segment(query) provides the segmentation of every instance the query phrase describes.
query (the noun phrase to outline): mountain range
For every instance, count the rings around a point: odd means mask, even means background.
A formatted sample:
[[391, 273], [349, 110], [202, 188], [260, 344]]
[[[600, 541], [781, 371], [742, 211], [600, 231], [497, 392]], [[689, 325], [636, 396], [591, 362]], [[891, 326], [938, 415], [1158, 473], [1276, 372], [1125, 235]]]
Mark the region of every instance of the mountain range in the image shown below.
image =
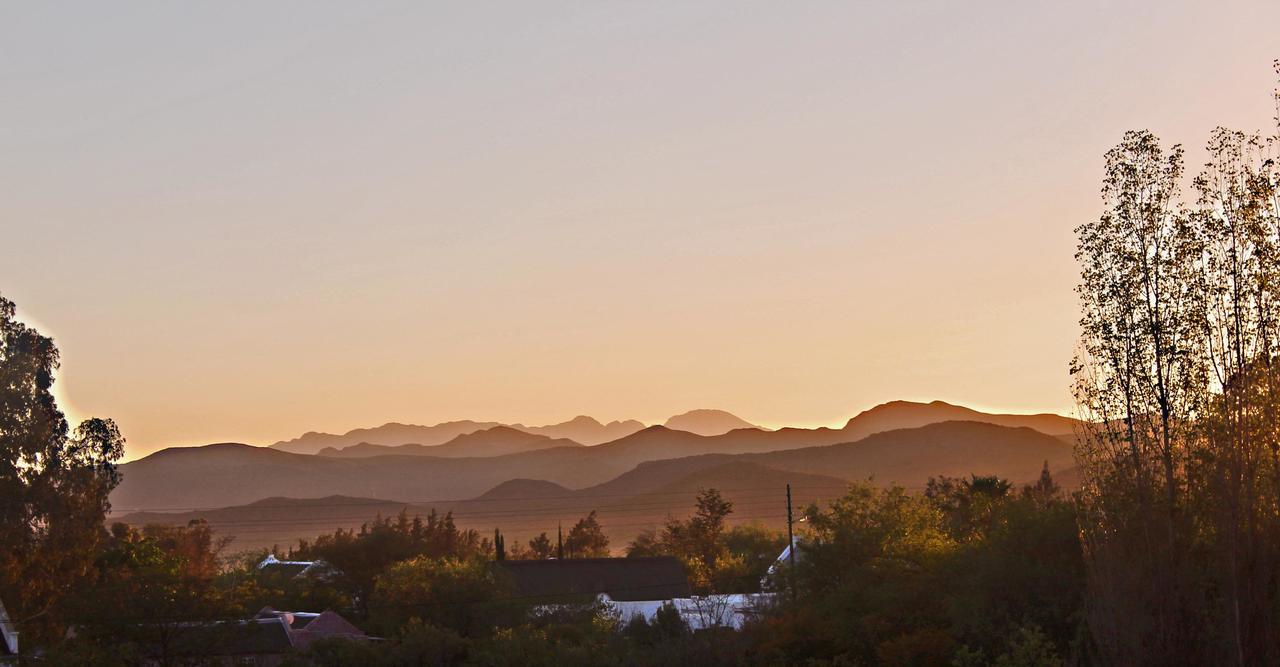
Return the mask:
[[[902, 424], [911, 425], [955, 415], [951, 405], [896, 402], [863, 412], [840, 429], [740, 429], [709, 437], [655, 425], [605, 444], [587, 447], [568, 444], [492, 456], [381, 455], [358, 457], [304, 455], [231, 443], [189, 448], [170, 448], [121, 466], [122, 482], [111, 497], [115, 507], [141, 509], [242, 504], [272, 496], [319, 497], [336, 494], [415, 501], [473, 497], [514, 477], [541, 479], [577, 489], [602, 483], [626, 472], [643, 462], [712, 454], [730, 455], [759, 454], [855, 442], [877, 428], [900, 430]], [[1035, 473], [1046, 458], [1064, 465], [1069, 461], [1070, 444], [1030, 427], [1013, 428], [992, 422], [1008, 422], [1012, 417], [965, 411], [960, 415], [993, 421], [981, 423], [1019, 431], [1023, 440], [1035, 440], [1042, 453], [1057, 452], [1064, 456], [1037, 456]], [[950, 459], [932, 459], [948, 455], [947, 436], [927, 454], [893, 467], [894, 476], [881, 480], [908, 483], [912, 479], [948, 472]], [[978, 472], [986, 471], [1017, 478], [1022, 471], [1004, 470], [999, 456], [989, 461], [980, 457], [958, 461]], [[875, 460], [843, 472], [820, 468], [802, 470], [854, 479], [876, 474]], [[1020, 418], [1051, 432], [1062, 429], [1064, 419]], [[893, 461], [892, 452], [884, 452], [884, 461]]]
[[456, 436], [444, 444], [429, 446], [414, 444], [404, 444], [395, 446], [374, 444], [366, 442], [341, 448], [325, 447], [316, 453], [321, 456], [360, 458], [388, 455], [403, 455], [449, 457], [480, 457], [497, 456], [519, 452], [558, 447], [583, 447], [581, 443], [565, 438], [555, 438], [525, 431], [509, 426], [500, 425]]
[[391, 423], [376, 427], [355, 429], [342, 434], [308, 432], [295, 439], [274, 443], [271, 448], [293, 453], [314, 454], [326, 449], [338, 451], [352, 446], [373, 445], [390, 447], [411, 444], [427, 447], [443, 445], [460, 436], [501, 426], [531, 434], [544, 436], [551, 439], [566, 439], [585, 445], [594, 445], [612, 441], [643, 429], [646, 425], [636, 420], [615, 421], [604, 424], [590, 416], [579, 416], [565, 422], [543, 426], [526, 426], [522, 424], [503, 424], [498, 422], [463, 420], [444, 422], [431, 426]]
[[[782, 428], [770, 431], [747, 426], [709, 435], [654, 425], [596, 445], [499, 424], [456, 422], [426, 428], [456, 434], [438, 445], [358, 443], [321, 450], [320, 456], [233, 443], [167, 449], [121, 466], [122, 481], [111, 497], [116, 516], [134, 522], [201, 516], [239, 537], [240, 547], [278, 544], [340, 527], [354, 527], [379, 512], [440, 510], [456, 512], [460, 526], [489, 529], [498, 524], [518, 540], [525, 531], [546, 531], [550, 520], [571, 522], [594, 508], [620, 533], [658, 524], [669, 513], [683, 514], [699, 488], [715, 486], [740, 505], [737, 520], [777, 521], [775, 496], [790, 482], [800, 504], [836, 495], [852, 479], [917, 488], [936, 475], [994, 474], [1019, 483], [1034, 480], [1043, 465], [1071, 476], [1073, 420], [1055, 415], [993, 415], [941, 402], [921, 403], [894, 401], [860, 413], [840, 428]], [[737, 425], [737, 418], [717, 411], [696, 411], [711, 432]]]

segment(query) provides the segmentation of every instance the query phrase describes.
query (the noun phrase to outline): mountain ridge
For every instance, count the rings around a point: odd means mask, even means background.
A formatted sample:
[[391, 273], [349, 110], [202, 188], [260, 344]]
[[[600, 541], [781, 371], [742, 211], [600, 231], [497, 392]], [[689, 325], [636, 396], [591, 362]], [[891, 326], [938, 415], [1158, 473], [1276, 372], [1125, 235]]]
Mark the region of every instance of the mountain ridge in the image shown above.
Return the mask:
[[[819, 448], [835, 445], [857, 445], [843, 431], [832, 429], [739, 430], [718, 436], [701, 436], [656, 425], [621, 439], [593, 447], [556, 447], [490, 457], [378, 456], [363, 458], [319, 457], [241, 445], [218, 445], [206, 453], [199, 448], [163, 451], [121, 466], [122, 480], [110, 499], [117, 507], [137, 509], [236, 505], [270, 496], [310, 497], [337, 494], [367, 497], [390, 497], [418, 503], [430, 499], [471, 498], [514, 477], [540, 479], [574, 489], [605, 483], [645, 462], [705, 456], [740, 457], [797, 472], [832, 475], [852, 479], [876, 475], [880, 481], [916, 482], [935, 474], [1001, 474], [1017, 480], [1030, 466], [1036, 474], [1046, 459], [1054, 470], [1071, 457], [1070, 444], [1028, 428], [1013, 428], [974, 422], [942, 422], [946, 426], [927, 430], [923, 440], [904, 434], [922, 429], [898, 429], [889, 440], [910, 443], [898, 451], [891, 447], [872, 457], [833, 457], [830, 463], [814, 466], [794, 457], [832, 458]], [[976, 432], [993, 437], [1009, 432], [1018, 435], [998, 438], [1000, 449], [974, 442]], [[963, 454], [948, 451], [946, 442], [964, 442]], [[787, 455], [790, 450], [802, 450], [800, 455]], [[1014, 442], [1025, 443], [1022, 453]]]

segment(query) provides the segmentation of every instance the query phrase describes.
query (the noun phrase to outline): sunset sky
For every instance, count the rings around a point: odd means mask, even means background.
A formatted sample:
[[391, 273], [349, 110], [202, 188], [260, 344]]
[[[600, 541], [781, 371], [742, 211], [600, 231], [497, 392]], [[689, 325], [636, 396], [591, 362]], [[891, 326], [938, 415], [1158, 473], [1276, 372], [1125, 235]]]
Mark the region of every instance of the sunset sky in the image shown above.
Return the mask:
[[885, 399], [940, 399], [1014, 412], [1071, 411], [1067, 368], [1077, 331], [1073, 227], [1098, 213], [1102, 155], [1126, 129], [1145, 127], [1187, 147], [1192, 173], [1204, 159], [1200, 148], [1215, 124], [1255, 130], [1272, 123], [1280, 2], [944, 2], [345, 3], [7, 3], [0, 14], [0, 293], [18, 303], [20, 317], [56, 337], [64, 355], [59, 394], [73, 414], [115, 417], [129, 440], [130, 459], [167, 446], [232, 440], [264, 445], [308, 431], [465, 418], [547, 423], [579, 415], [656, 422], [693, 407], [721, 407], [761, 425], [833, 425]]

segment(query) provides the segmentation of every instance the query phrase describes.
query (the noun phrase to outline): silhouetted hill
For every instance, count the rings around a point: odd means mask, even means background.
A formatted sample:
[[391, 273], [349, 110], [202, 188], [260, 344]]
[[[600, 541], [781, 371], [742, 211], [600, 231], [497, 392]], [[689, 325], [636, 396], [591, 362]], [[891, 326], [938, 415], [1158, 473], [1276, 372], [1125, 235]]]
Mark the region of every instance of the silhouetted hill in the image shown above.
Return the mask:
[[206, 510], [175, 512], [136, 512], [111, 516], [110, 522], [122, 522], [138, 526], [149, 524], [184, 525], [194, 519], [204, 519], [221, 535], [227, 535], [235, 538], [230, 547], [231, 553], [243, 550], [267, 548], [278, 546], [286, 548], [299, 540], [334, 531], [338, 528], [354, 529], [378, 516], [393, 516], [407, 507], [412, 514], [421, 509], [393, 501], [335, 495], [308, 499], [277, 497], [267, 498], [245, 505]]
[[544, 435], [537, 435], [506, 426], [496, 426], [491, 428], [457, 436], [445, 444], [433, 446], [425, 446], [418, 444], [391, 446], [362, 443], [341, 449], [327, 448], [320, 450], [319, 455], [352, 458], [363, 458], [386, 455], [402, 455], [452, 457], [476, 457], [495, 456], [555, 447], [582, 447], [580, 443], [566, 439], [554, 439]]
[[842, 429], [851, 439], [858, 439], [874, 433], [905, 428], [913, 428], [946, 421], [974, 421], [1010, 427], [1026, 427], [1051, 435], [1072, 434], [1077, 420], [1054, 414], [1013, 415], [1009, 414], [990, 414], [940, 401], [925, 403], [905, 401], [891, 401], [865, 411], [850, 419]]
[[1035, 479], [1046, 460], [1051, 470], [1058, 470], [1073, 464], [1072, 448], [1058, 438], [1025, 427], [1013, 428], [978, 422], [942, 422], [921, 427], [877, 433], [852, 443], [746, 455], [741, 458], [788, 470], [840, 476], [849, 479], [871, 479], [878, 484], [895, 483], [914, 488], [922, 487], [931, 475], [966, 476], [973, 473], [996, 475], [1015, 482]]
[[560, 485], [543, 480], [523, 479], [513, 479], [502, 483], [481, 495], [478, 499], [485, 500], [525, 500], [566, 497], [572, 495], [574, 492]]
[[665, 422], [664, 426], [670, 429], [681, 430], [700, 435], [711, 436], [723, 434], [733, 430], [745, 428], [753, 429], [758, 427], [726, 411], [709, 409], [696, 409], [671, 417]]

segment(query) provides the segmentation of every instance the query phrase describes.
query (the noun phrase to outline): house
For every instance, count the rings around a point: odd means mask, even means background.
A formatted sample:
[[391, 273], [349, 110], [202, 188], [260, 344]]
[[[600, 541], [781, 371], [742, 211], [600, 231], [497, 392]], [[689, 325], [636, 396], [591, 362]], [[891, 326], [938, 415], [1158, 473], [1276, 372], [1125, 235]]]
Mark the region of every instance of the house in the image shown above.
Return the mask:
[[16, 665], [19, 648], [18, 643], [18, 632], [16, 626], [10, 618], [1, 600], [0, 603], [0, 665]]
[[339, 572], [331, 565], [323, 560], [306, 561], [280, 560], [273, 554], [268, 554], [255, 568], [261, 574], [298, 579], [312, 577], [323, 580], [333, 577]]
[[658, 557], [512, 561], [501, 561], [496, 564], [511, 576], [518, 595], [546, 602], [548, 606], [593, 601], [615, 612], [623, 625], [639, 616], [651, 623], [659, 610], [666, 606], [673, 607], [692, 630], [702, 630], [719, 627], [739, 628], [773, 598], [770, 594], [734, 594], [693, 596], [682, 562], [672, 556]]
[[794, 536], [791, 542], [770, 566], [765, 577], [761, 582], [761, 589], [767, 588], [772, 578], [795, 562], [797, 563], [803, 560], [802, 556], [803, 551], [799, 549], [800, 538]]

